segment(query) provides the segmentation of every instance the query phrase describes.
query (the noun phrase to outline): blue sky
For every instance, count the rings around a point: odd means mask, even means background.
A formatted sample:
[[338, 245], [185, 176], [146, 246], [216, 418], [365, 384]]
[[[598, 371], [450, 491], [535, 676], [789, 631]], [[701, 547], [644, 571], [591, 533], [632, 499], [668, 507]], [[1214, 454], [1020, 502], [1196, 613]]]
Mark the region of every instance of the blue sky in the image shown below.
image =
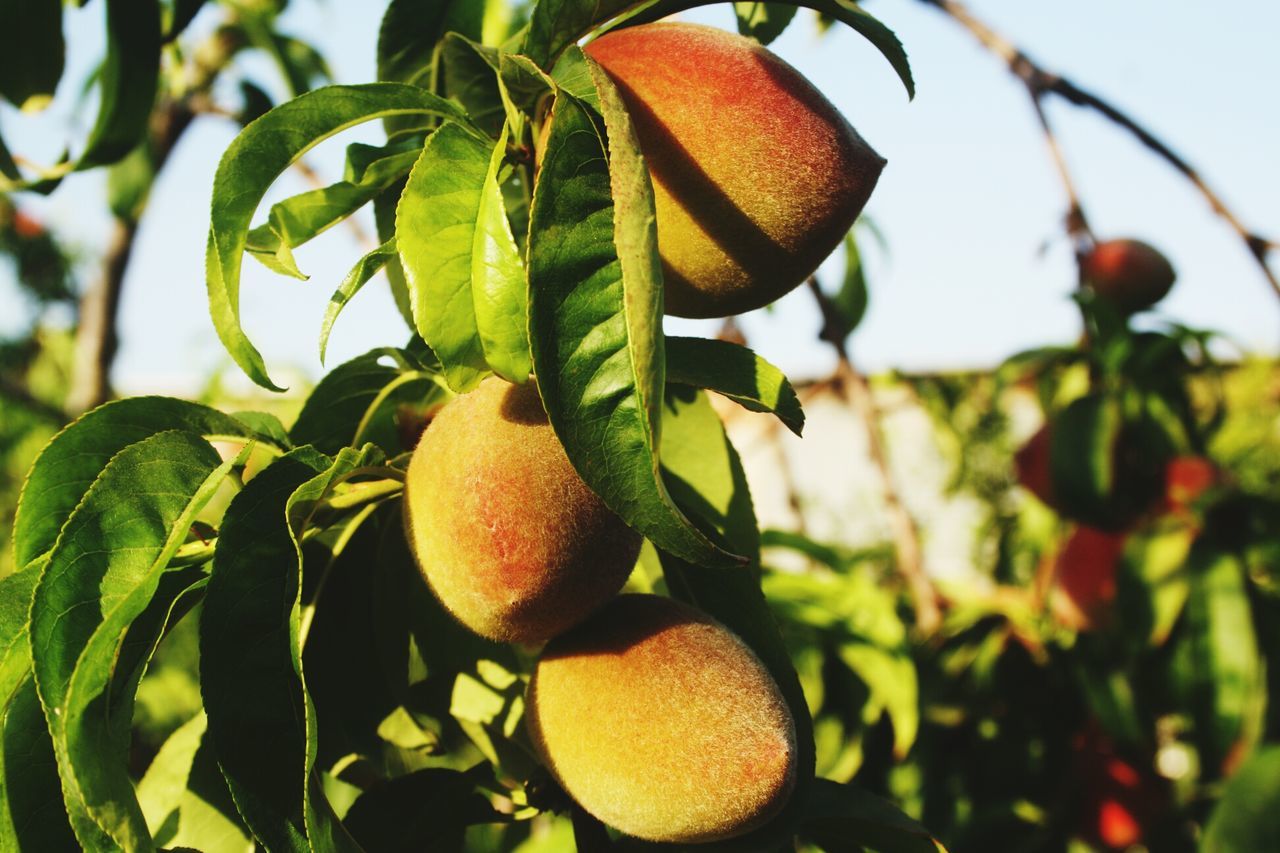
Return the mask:
[[[910, 103], [885, 61], [857, 35], [840, 27], [822, 38], [805, 11], [773, 48], [817, 84], [889, 163], [867, 210], [887, 239], [888, 253], [870, 252], [871, 304], [865, 323], [852, 339], [855, 358], [866, 369], [931, 370], [990, 366], [1022, 348], [1074, 339], [1079, 319], [1068, 297], [1074, 279], [1073, 260], [1060, 224], [1065, 201], [1025, 92], [994, 57], [945, 16], [913, 0], [877, 0], [866, 5], [897, 32], [911, 55], [919, 96]], [[1156, 0], [1077, 0], [1071, 3], [971, 0], [969, 7], [1047, 66], [1114, 101], [1174, 145], [1255, 231], [1280, 238], [1280, 101], [1274, 93], [1280, 66], [1273, 35], [1280, 30], [1280, 4], [1249, 0], [1204, 5]], [[1235, 237], [1187, 182], [1124, 133], [1091, 114], [1056, 101], [1050, 109], [1091, 222], [1100, 237], [1141, 237], [1164, 249], [1179, 270], [1179, 283], [1161, 309], [1168, 318], [1221, 331], [1248, 350], [1275, 353], [1280, 339], [1280, 303]], [[213, 170], [236, 128], [221, 118], [201, 118], [184, 138], [159, 185], [141, 231], [125, 292], [116, 383], [126, 392], [193, 390], [208, 373], [228, 364], [208, 318], [203, 277], [203, 251]], [[363, 249], [350, 230], [338, 227], [297, 253], [310, 282], [283, 280], [246, 259], [242, 299], [246, 327], [277, 377], [321, 375], [315, 340], [328, 296]], [[284, 28], [321, 48], [340, 82], [372, 81], [380, 3], [294, 0]], [[817, 313], [803, 289], [743, 321], [752, 345], [796, 378], [819, 376], [831, 367], [831, 355], [815, 340]], [[369, 285], [339, 319], [330, 344], [330, 366], [373, 346], [401, 343], [406, 333], [382, 286]], [[38, 208], [81, 247], [94, 251], [106, 232], [100, 173], [74, 177]], [[42, 155], [58, 149], [74, 120], [66, 90], [50, 114], [34, 120], [6, 109], [0, 117], [11, 148]], [[309, 164], [337, 180], [346, 141], [380, 141], [376, 126], [346, 134], [307, 156]], [[88, 56], [100, 41], [100, 3], [72, 14], [70, 55]], [[732, 27], [728, 5], [699, 10], [692, 19]], [[270, 65], [256, 60], [248, 65], [255, 80], [281, 91]], [[292, 174], [279, 183], [267, 202], [310, 187]], [[669, 331], [711, 334], [717, 324], [669, 320]], [[822, 271], [834, 280], [838, 263]]]

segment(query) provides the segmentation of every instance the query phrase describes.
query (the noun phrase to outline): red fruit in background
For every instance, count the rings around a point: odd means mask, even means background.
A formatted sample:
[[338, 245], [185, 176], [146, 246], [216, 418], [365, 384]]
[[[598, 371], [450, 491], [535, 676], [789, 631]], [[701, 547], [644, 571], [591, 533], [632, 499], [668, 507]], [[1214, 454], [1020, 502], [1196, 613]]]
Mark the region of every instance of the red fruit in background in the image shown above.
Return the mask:
[[1190, 508], [1206, 491], [1219, 482], [1221, 474], [1214, 464], [1205, 458], [1196, 456], [1179, 456], [1170, 461], [1165, 470], [1165, 503], [1171, 511], [1184, 511]]
[[1053, 498], [1050, 453], [1051, 434], [1049, 426], [1045, 425], [1039, 430], [1015, 453], [1014, 460], [1016, 476], [1020, 484], [1048, 506], [1056, 509]]
[[15, 211], [12, 220], [12, 229], [17, 236], [28, 240], [40, 237], [45, 234], [45, 229], [42, 223], [22, 211]]
[[1151, 771], [1143, 772], [1140, 767], [1116, 755], [1108, 739], [1097, 730], [1082, 733], [1076, 740], [1075, 785], [1079, 793], [1078, 834], [1096, 847], [1106, 850], [1125, 850], [1143, 841], [1146, 831], [1158, 817], [1166, 802], [1163, 782]]
[[1099, 243], [1082, 261], [1082, 272], [1086, 284], [1121, 313], [1127, 315], [1148, 309], [1165, 297], [1173, 286], [1176, 274], [1171, 264], [1163, 254], [1147, 243], [1130, 239], [1118, 239]]
[[1125, 536], [1080, 525], [1070, 536], [1057, 558], [1057, 584], [1059, 591], [1059, 616], [1070, 626], [1080, 630], [1086, 630], [1101, 627], [1109, 620], [1117, 591], [1117, 572], [1125, 544]]

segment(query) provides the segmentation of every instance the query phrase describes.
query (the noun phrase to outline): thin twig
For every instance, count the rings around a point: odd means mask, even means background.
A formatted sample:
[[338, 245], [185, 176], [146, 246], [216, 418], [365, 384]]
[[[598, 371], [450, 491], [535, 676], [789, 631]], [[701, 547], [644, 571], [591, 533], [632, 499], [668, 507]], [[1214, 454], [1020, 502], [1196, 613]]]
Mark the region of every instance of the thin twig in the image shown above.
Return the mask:
[[1242, 240], [1275, 293], [1280, 297], [1280, 281], [1267, 263], [1267, 254], [1277, 248], [1278, 242], [1251, 231], [1187, 161], [1147, 128], [1105, 99], [1059, 75], [1048, 71], [1033, 61], [1018, 47], [971, 14], [965, 5], [957, 0], [918, 0], [942, 11], [965, 28], [986, 48], [1004, 60], [1010, 71], [1035, 93], [1037, 101], [1040, 95], [1052, 93], [1073, 104], [1095, 110], [1136, 137], [1141, 143], [1171, 165], [1195, 186], [1216, 214], [1223, 218]]
[[932, 636], [941, 625], [941, 598], [925, 571], [918, 527], [898, 494], [881, 434], [881, 415], [867, 380], [852, 364], [844, 335], [826, 332], [841, 327], [833, 321], [834, 306], [812, 275], [807, 283], [819, 306], [825, 320], [823, 337], [836, 351], [838, 359], [835, 380], [865, 425], [868, 439], [868, 453], [882, 480], [882, 496], [896, 554], [896, 565], [899, 573], [911, 591], [915, 609], [917, 626], [925, 636]]

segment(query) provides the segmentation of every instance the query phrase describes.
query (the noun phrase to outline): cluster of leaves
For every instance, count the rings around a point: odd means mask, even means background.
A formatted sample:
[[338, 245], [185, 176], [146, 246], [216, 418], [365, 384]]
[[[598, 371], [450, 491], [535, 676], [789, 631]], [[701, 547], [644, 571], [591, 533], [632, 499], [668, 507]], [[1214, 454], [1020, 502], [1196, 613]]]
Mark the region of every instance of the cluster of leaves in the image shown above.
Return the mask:
[[[1066, 836], [1110, 849], [1096, 792], [1137, 827], [1138, 837], [1153, 850], [1262, 850], [1274, 841], [1274, 821], [1251, 803], [1274, 800], [1277, 684], [1273, 675], [1277, 503], [1259, 461], [1274, 438], [1232, 451], [1221, 433], [1242, 430], [1254, 414], [1230, 410], [1228, 387], [1249, 377], [1213, 363], [1206, 334], [1173, 325], [1165, 331], [1137, 331], [1082, 294], [1089, 336], [1081, 346], [1047, 348], [1016, 356], [992, 377], [925, 377], [912, 384], [961, 459], [953, 485], [983, 499], [990, 508], [984, 547], [995, 584], [988, 589], [948, 590], [953, 604], [936, 646], [916, 651], [923, 721], [917, 746], [904, 765], [883, 765], [883, 789], [900, 797], [955, 850], [1040, 849]], [[1048, 488], [1035, 487], [1050, 506], [1012, 486], [1009, 416], [998, 407], [1010, 387], [1034, 390], [1047, 414]], [[1115, 566], [1087, 567], [1112, 584], [1099, 619], [1082, 626], [1057, 608], [1069, 582], [1056, 574], [1086, 568], [1064, 562], [1063, 542], [1085, 527], [1118, 542]], [[1165, 485], [1171, 459], [1203, 460], [1215, 478], [1181, 499]], [[1106, 767], [1120, 765], [1135, 778], [1124, 786], [1106, 781]], [[876, 790], [869, 767], [857, 779]], [[1274, 406], [1257, 414], [1273, 426]]]

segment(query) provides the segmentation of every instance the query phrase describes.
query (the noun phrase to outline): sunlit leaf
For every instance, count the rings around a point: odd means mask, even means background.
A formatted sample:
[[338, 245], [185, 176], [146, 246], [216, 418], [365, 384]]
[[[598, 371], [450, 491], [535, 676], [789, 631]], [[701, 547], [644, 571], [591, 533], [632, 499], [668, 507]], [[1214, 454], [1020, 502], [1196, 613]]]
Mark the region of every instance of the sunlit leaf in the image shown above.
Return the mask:
[[[167, 562], [184, 541], [199, 510], [210, 499], [236, 460], [223, 461], [206, 441], [188, 432], [168, 431], [129, 445], [106, 464], [63, 528], [34, 593], [30, 633], [33, 667], [40, 698], [45, 709], [73, 828], [83, 844], [92, 850], [107, 839], [128, 849], [150, 846], [150, 838], [121, 755], [128, 743], [127, 712], [121, 727], [119, 695], [126, 697], [123, 709], [129, 711], [139, 672], [131, 677], [127, 662], [141, 653], [144, 662], [166, 621], [169, 607], [184, 587], [161, 593]], [[149, 610], [153, 624], [136, 635], [129, 629]]]
[[594, 79], [605, 107], [604, 117], [562, 90], [558, 94], [532, 209], [528, 263], [531, 349], [540, 392], [552, 425], [581, 477], [617, 514], [664, 550], [696, 563], [731, 566], [735, 560], [694, 527], [675, 506], [658, 474], [658, 424], [665, 382], [664, 352], [662, 342], [662, 281], [657, 249], [652, 187], [631, 126], [615, 87], [596, 69]]
[[15, 555], [18, 566], [26, 566], [51, 550], [63, 524], [101, 470], [114, 455], [129, 445], [166, 430], [183, 430], [205, 436], [255, 439], [275, 443], [274, 437], [235, 418], [199, 404], [164, 397], [136, 397], [108, 403], [83, 416], [58, 434], [35, 460], [27, 476], [17, 513], [14, 530]]
[[210, 230], [206, 254], [206, 270], [211, 312], [216, 330], [231, 356], [256, 383], [273, 390], [280, 390], [270, 379], [261, 356], [241, 328], [239, 313], [240, 270], [251, 219], [263, 195], [279, 175], [310, 148], [344, 129], [381, 117], [411, 115], [445, 117], [461, 122], [467, 121], [460, 108], [418, 87], [394, 83], [377, 83], [354, 86], [332, 86], [310, 92], [278, 107], [246, 127], [224, 153], [215, 176]]
[[372, 277], [382, 270], [391, 259], [398, 255], [394, 237], [380, 246], [372, 250], [361, 258], [347, 275], [331, 297], [323, 319], [319, 340], [320, 361], [324, 362], [329, 337], [335, 322], [344, 307]]
[[471, 285], [477, 328], [488, 365], [497, 373], [512, 382], [521, 383], [527, 381], [531, 367], [528, 333], [527, 289], [524, 266], [506, 214], [500, 175], [506, 154], [509, 130], [505, 125], [490, 158], [479, 201], [472, 252]]
[[667, 336], [666, 341], [667, 382], [712, 390], [733, 400], [748, 410], [773, 414], [796, 435], [802, 434], [804, 414], [792, 386], [780, 370], [747, 348], [728, 342], [709, 339]]

